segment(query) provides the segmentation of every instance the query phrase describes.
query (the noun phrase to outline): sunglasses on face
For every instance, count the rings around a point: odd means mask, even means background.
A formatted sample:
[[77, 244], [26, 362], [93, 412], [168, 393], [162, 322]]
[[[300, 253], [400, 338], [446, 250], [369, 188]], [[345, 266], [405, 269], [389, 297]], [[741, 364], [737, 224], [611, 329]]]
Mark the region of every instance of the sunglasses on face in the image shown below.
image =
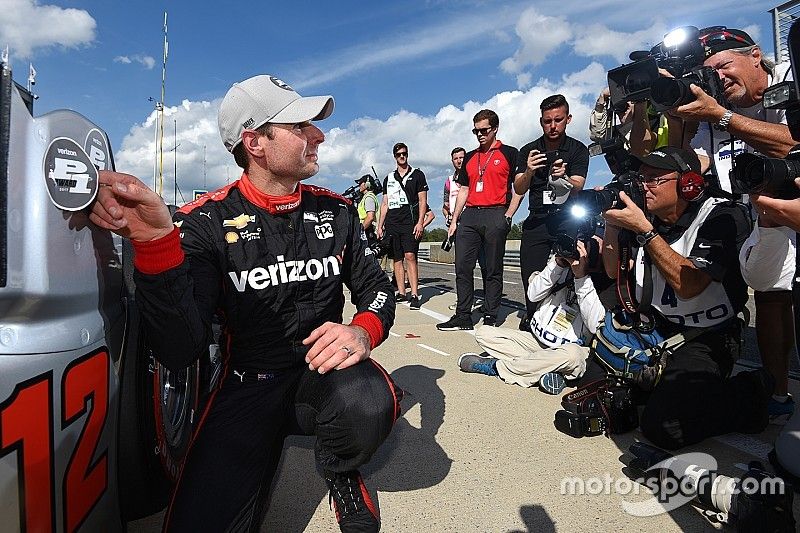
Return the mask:
[[493, 127], [488, 127], [484, 128], [473, 128], [471, 132], [475, 135], [481, 135], [485, 136], [489, 134], [488, 133], [494, 129]]
[[404, 157], [406, 157], [408, 156], [408, 152], [398, 152], [393, 155], [397, 158]]

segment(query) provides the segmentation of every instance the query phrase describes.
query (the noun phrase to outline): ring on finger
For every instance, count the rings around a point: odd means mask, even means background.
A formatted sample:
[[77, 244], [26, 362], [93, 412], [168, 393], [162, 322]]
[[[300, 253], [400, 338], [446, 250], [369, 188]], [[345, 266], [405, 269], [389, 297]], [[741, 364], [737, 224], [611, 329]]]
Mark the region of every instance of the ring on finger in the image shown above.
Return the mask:
[[353, 351], [348, 347], [346, 346], [342, 346], [341, 345], [340, 350], [343, 350], [347, 352], [348, 356], [352, 355]]

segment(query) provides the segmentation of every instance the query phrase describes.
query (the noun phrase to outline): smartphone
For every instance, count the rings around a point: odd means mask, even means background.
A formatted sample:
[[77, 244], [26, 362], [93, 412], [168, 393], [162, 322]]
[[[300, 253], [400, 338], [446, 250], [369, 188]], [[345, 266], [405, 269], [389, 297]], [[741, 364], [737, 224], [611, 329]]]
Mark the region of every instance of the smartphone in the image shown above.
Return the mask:
[[553, 151], [549, 151], [545, 152], [547, 168], [552, 167], [556, 160], [561, 159], [562, 157], [559, 150], [555, 150]]

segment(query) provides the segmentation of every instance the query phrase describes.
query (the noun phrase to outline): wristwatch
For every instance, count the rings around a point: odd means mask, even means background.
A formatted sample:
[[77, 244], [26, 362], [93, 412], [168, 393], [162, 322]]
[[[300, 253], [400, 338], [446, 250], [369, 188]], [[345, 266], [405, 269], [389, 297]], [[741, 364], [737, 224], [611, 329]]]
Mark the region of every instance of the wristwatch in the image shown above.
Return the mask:
[[726, 131], [729, 125], [733, 115], [733, 111], [727, 109], [716, 125], [717, 129], [721, 131]]
[[637, 242], [640, 246], [644, 246], [654, 239], [658, 234], [654, 229], [650, 229], [652, 230], [642, 233], [637, 233], [635, 237]]

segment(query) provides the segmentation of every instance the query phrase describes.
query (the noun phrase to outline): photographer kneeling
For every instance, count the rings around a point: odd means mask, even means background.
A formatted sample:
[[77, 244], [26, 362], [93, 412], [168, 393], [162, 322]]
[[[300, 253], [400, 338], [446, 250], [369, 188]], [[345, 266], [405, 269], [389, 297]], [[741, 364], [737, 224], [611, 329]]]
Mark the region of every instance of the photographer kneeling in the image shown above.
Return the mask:
[[641, 430], [648, 439], [662, 448], [675, 449], [698, 442], [708, 437], [732, 432], [757, 433], [767, 426], [767, 404], [773, 389], [773, 379], [763, 370], [743, 372], [729, 378], [740, 345], [742, 325], [737, 316], [745, 307], [748, 292], [739, 268], [738, 252], [750, 231], [748, 218], [741, 206], [719, 198], [703, 198], [699, 160], [693, 151], [666, 147], [641, 158], [640, 174], [645, 194], [646, 207], [653, 221], [623, 192], [618, 193], [626, 207], [604, 211], [606, 229], [603, 259], [608, 275], [616, 278], [620, 254], [619, 229], [625, 229], [635, 234], [639, 248], [635, 252], [635, 280], [637, 299], [647, 289], [652, 290], [652, 309], [657, 332], [665, 338], [681, 333], [687, 339], [669, 354], [660, 378], [647, 399], [640, 422]]

